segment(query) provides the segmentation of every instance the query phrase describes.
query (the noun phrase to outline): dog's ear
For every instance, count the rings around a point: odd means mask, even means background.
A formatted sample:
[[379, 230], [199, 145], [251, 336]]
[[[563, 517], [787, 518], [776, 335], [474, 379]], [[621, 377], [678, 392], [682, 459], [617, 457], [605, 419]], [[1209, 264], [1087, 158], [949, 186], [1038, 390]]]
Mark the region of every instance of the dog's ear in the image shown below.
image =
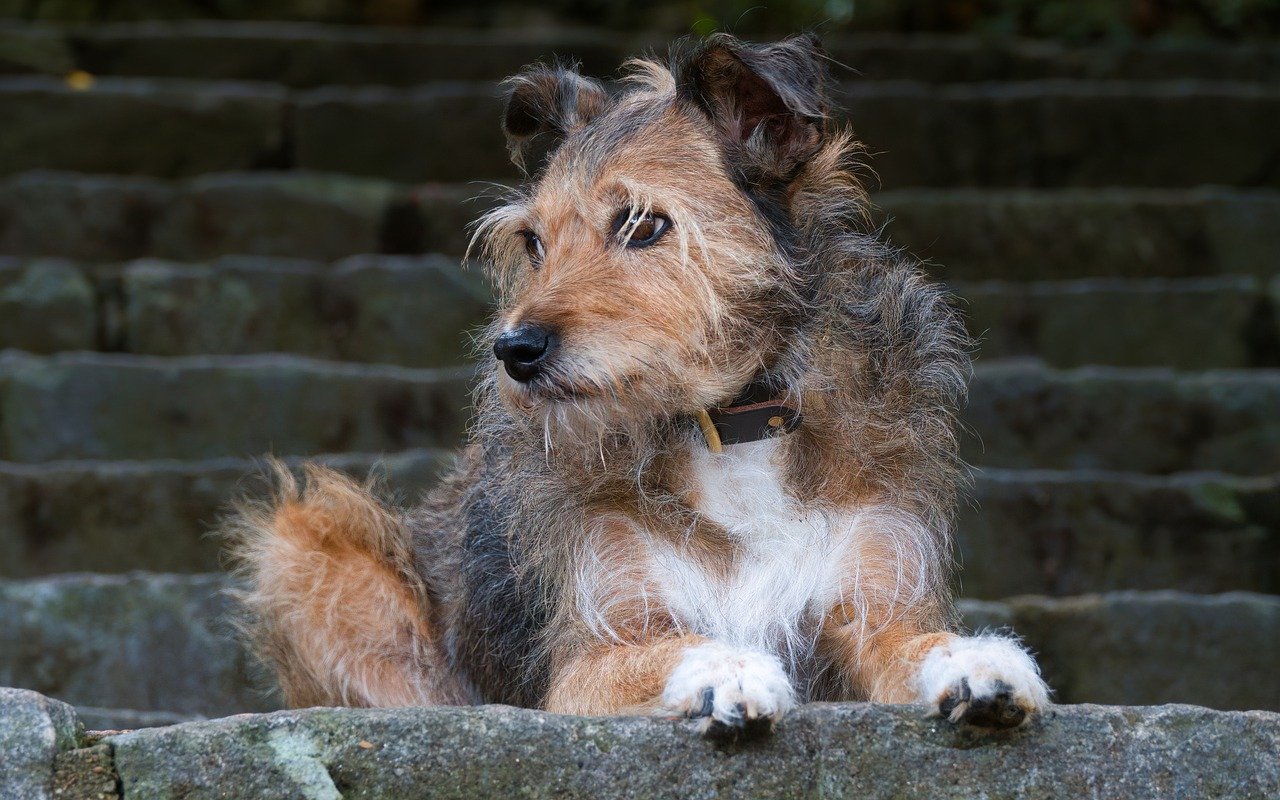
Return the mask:
[[588, 123], [606, 108], [608, 96], [603, 86], [597, 81], [581, 76], [576, 69], [535, 64], [503, 82], [508, 92], [501, 122], [513, 163], [524, 171], [531, 150], [537, 147], [543, 155], [553, 150], [566, 135]]
[[731, 161], [750, 180], [786, 180], [820, 148], [826, 136], [825, 121], [829, 110], [826, 57], [816, 36], [804, 33], [770, 45], [751, 45], [722, 32], [711, 36], [682, 63], [677, 78], [680, 93], [708, 114], [722, 138]]

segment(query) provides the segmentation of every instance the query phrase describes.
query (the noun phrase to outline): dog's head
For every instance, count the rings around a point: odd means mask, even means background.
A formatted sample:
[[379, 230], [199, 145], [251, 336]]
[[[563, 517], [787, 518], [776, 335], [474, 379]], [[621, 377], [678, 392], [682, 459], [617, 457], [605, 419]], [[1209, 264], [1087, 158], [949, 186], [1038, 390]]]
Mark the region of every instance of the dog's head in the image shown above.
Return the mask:
[[543, 151], [528, 188], [481, 220], [476, 234], [499, 287], [499, 314], [490, 334], [502, 398], [513, 410], [546, 420], [552, 410], [600, 422], [691, 412], [729, 400], [776, 355], [783, 318], [796, 316], [805, 277], [798, 272], [791, 210], [806, 173], [828, 148], [826, 69], [816, 38], [804, 35], [762, 47], [719, 34], [673, 58], [670, 67], [646, 60], [633, 61], [617, 95], [570, 69], [535, 66], [510, 79], [503, 124], [515, 162], [522, 167]]

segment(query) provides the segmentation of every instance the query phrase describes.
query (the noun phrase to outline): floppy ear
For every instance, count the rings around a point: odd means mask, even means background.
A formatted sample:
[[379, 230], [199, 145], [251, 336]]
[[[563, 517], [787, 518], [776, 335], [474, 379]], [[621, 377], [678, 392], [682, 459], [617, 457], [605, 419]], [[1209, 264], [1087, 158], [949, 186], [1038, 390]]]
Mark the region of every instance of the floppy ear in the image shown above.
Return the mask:
[[554, 148], [566, 135], [589, 122], [604, 109], [608, 101], [608, 95], [600, 82], [581, 76], [576, 69], [535, 64], [503, 82], [508, 92], [502, 118], [502, 126], [513, 163], [525, 172], [526, 156], [539, 137], [544, 154]]
[[816, 35], [804, 34], [767, 45], [749, 45], [725, 33], [712, 34], [685, 62], [678, 75], [679, 91], [708, 115], [722, 138], [731, 161], [750, 180], [789, 179], [805, 161], [819, 150], [826, 136], [825, 121], [829, 108], [827, 89], [828, 75], [824, 54]]

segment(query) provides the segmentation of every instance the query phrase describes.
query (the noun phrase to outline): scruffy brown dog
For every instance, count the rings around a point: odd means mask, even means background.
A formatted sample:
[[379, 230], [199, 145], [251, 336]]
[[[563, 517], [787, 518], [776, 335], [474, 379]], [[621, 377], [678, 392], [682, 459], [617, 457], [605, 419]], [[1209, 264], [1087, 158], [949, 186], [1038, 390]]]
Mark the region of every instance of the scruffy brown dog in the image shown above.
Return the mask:
[[232, 521], [255, 638], [291, 703], [378, 706], [498, 702], [578, 714], [669, 713], [704, 719], [709, 730], [772, 723], [799, 701], [845, 699], [926, 703], [952, 720], [999, 727], [1015, 726], [1050, 702], [1033, 660], [1012, 639], [954, 634], [949, 529], [960, 468], [953, 415], [965, 392], [967, 342], [957, 316], [912, 260], [878, 242], [866, 223], [867, 198], [855, 177], [857, 142], [829, 121], [824, 56], [809, 35], [759, 47], [718, 34], [661, 63], [633, 60], [619, 96], [570, 70], [536, 66], [511, 79], [503, 124], [518, 164], [540, 143], [549, 154], [526, 190], [481, 220], [477, 235], [499, 288], [500, 307], [487, 339], [500, 361], [476, 389], [477, 419], [453, 474], [416, 510], [395, 510], [335, 472], [311, 466], [301, 487], [286, 475], [275, 503], [243, 509]]

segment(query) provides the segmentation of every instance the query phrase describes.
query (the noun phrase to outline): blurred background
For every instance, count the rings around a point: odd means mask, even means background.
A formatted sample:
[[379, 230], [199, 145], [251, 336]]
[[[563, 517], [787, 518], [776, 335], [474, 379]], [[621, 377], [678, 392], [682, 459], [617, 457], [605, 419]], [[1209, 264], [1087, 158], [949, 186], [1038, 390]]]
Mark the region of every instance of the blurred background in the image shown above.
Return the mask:
[[0, 684], [32, 688], [78, 705], [89, 727], [131, 727], [277, 707], [278, 701], [237, 645], [226, 619], [218, 544], [205, 534], [230, 497], [252, 488], [256, 456], [322, 457], [362, 476], [376, 464], [405, 499], [429, 487], [467, 421], [469, 337], [490, 302], [479, 275], [459, 269], [466, 223], [487, 207], [491, 184], [516, 181], [498, 130], [498, 79], [539, 58], [576, 57], [587, 73], [609, 78], [626, 56], [719, 28], [762, 39], [812, 27], [837, 61], [842, 107], [870, 152], [868, 177], [887, 237], [917, 253], [963, 300], [980, 347], [964, 450], [977, 472], [958, 527], [963, 607], [970, 625], [1012, 625], [1038, 652], [1061, 702], [1197, 703], [1223, 709], [1280, 709], [1280, 109], [1280, 3], [1276, 0], [770, 0], [766, 2], [559, 0], [538, 3], [400, 0], [0, 0]]

